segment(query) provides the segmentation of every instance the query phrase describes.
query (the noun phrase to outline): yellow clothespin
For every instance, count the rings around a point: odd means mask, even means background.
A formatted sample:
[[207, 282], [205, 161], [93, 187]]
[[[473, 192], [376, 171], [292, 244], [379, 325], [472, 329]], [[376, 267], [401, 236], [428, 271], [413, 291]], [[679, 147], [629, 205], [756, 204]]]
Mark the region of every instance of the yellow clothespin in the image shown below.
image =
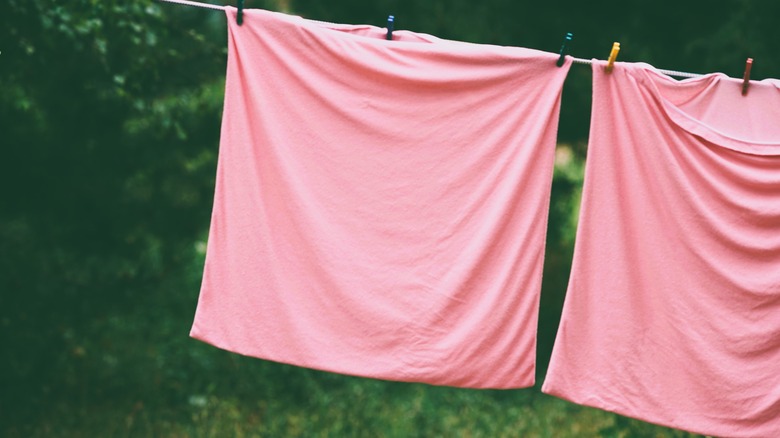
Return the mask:
[[609, 56], [607, 65], [605, 68], [605, 73], [611, 73], [613, 69], [615, 61], [620, 50], [620, 42], [614, 42]]

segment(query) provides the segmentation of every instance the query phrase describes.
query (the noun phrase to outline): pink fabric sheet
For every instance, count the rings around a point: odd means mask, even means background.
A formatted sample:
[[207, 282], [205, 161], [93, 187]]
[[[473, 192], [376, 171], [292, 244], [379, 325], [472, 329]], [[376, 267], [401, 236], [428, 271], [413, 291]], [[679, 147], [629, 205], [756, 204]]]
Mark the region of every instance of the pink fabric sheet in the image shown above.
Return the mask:
[[399, 30], [386, 42], [384, 29], [367, 26], [333, 25], [261, 10], [246, 10], [242, 27], [235, 23], [235, 9], [230, 8], [228, 68], [215, 198], [201, 292], [191, 336], [239, 354], [328, 371], [386, 379], [465, 387], [514, 388], [533, 386], [539, 294], [561, 89], [571, 61], [558, 69], [555, 54], [526, 49], [455, 42]]
[[780, 437], [780, 82], [768, 80], [752, 84], [746, 97], [741, 96], [741, 82], [718, 74], [677, 82], [642, 64], [618, 63], [611, 75], [603, 72], [604, 62], [593, 65], [593, 109], [583, 197], [572, 271], [561, 324], [543, 391], [579, 403], [668, 426], [715, 436]]

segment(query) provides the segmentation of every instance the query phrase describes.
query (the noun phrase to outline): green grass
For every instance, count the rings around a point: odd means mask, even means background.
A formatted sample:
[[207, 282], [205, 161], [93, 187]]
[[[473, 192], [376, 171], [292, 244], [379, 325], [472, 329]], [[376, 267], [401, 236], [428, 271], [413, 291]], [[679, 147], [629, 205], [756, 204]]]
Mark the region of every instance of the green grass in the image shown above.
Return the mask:
[[[520, 390], [474, 390], [374, 380], [321, 372], [236, 355], [188, 338], [197, 300], [205, 246], [203, 242], [180, 252], [178, 268], [157, 269], [144, 280], [94, 282], [86, 279], [69, 290], [47, 291], [43, 296], [62, 296], [56, 304], [18, 295], [22, 312], [0, 321], [5, 344], [0, 353], [11, 352], [0, 363], [0, 436], [2, 437], [440, 437], [669, 437], [690, 435], [543, 395], [538, 387]], [[574, 228], [582, 174], [581, 163], [559, 160], [553, 192], [539, 330], [539, 366], [544, 368], [557, 327], [568, 273]]]
[[[255, 437], [319, 437], [438, 437], [582, 437], [687, 436], [678, 432], [577, 405], [541, 394], [538, 388], [518, 390], [474, 390], [364, 379], [311, 370], [235, 355], [188, 338], [188, 332], [197, 297], [198, 268], [189, 273], [169, 276], [174, 280], [137, 293], [139, 304], [118, 309], [59, 331], [62, 337], [50, 367], [51, 372], [34, 403], [8, 404], [11, 410], [2, 414], [0, 435], [10, 437], [157, 437]], [[23, 388], [17, 388], [16, 394], [24, 394]]]

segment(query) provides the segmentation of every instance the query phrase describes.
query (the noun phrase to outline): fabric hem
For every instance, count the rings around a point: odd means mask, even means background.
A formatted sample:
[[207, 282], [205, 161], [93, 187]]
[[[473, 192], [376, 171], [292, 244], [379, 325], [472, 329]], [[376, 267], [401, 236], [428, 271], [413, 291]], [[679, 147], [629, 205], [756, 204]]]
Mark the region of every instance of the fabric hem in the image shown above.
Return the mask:
[[[638, 63], [627, 69], [628, 73], [635, 77], [641, 85], [645, 86], [651, 93], [668, 119], [685, 131], [712, 143], [717, 146], [753, 155], [774, 156], [780, 156], [780, 143], [753, 141], [729, 135], [722, 132], [713, 127], [707, 125], [684, 111], [663, 96], [657, 86], [656, 81], [669, 81], [677, 83], [712, 83], [722, 81], [731, 81], [732, 79], [721, 73], [713, 73], [697, 78], [686, 79], [679, 82], [660, 72], [650, 65], [642, 63]], [[635, 75], [633, 70], [638, 70], [641, 76]]]

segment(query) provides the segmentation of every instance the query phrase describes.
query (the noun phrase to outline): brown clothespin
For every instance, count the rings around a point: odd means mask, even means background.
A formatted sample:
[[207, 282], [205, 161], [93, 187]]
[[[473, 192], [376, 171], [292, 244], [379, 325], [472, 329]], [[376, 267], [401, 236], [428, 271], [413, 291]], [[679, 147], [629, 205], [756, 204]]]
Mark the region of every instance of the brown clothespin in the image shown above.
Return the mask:
[[748, 91], [750, 78], [750, 74], [753, 62], [753, 58], [747, 58], [745, 70], [743, 77], [742, 90], [742, 96], [746, 96]]

